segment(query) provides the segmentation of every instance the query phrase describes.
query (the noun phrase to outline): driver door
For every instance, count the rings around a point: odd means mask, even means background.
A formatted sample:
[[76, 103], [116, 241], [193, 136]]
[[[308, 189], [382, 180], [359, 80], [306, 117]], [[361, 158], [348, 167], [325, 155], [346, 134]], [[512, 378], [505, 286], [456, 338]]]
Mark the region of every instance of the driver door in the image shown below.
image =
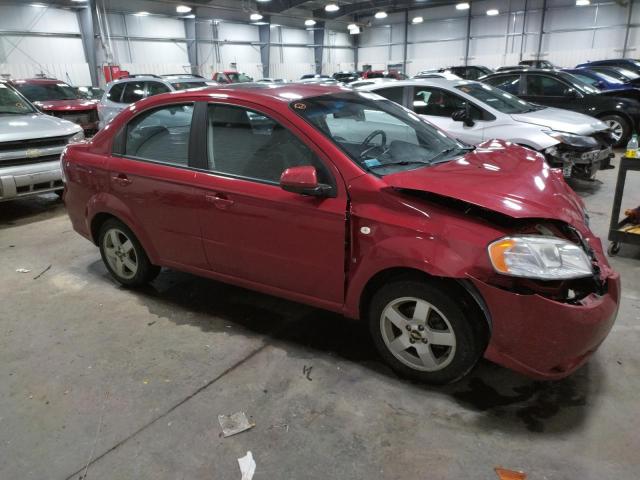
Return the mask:
[[461, 97], [443, 89], [426, 86], [422, 87], [413, 87], [413, 91], [410, 95], [409, 106], [413, 111], [451, 135], [453, 137], [472, 145], [481, 143], [484, 139], [485, 121], [482, 120], [483, 116], [482, 111], [474, 105], [470, 105], [470, 112], [474, 125], [470, 126], [460, 121], [455, 121], [451, 118], [454, 112], [467, 108], [467, 101]]

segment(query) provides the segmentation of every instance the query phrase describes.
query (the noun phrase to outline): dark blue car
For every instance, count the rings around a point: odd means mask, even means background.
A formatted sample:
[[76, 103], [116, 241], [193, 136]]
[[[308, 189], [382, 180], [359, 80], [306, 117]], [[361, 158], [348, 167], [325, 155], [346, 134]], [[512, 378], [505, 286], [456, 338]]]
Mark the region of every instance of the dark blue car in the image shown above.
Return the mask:
[[616, 74], [615, 70], [605, 67], [603, 67], [596, 70], [588, 68], [562, 69], [564, 71], [577, 77], [584, 82], [601, 90], [623, 90], [636, 87], [631, 84], [629, 79], [620, 74]]
[[594, 61], [581, 64], [577, 65], [576, 68], [585, 68], [601, 66], [620, 67], [627, 69], [640, 74], [640, 61], [635, 59], [625, 58], [621, 59], [614, 59]]

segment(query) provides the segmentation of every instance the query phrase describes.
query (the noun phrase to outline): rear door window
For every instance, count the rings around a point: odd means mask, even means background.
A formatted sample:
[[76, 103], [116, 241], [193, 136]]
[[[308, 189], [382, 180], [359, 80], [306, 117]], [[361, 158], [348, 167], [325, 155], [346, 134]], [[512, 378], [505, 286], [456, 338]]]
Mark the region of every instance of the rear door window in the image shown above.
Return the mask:
[[515, 74], [511, 75], [502, 75], [498, 77], [495, 77], [484, 80], [484, 82], [490, 85], [498, 88], [514, 95], [519, 95], [520, 91], [520, 74]]
[[151, 96], [169, 92], [172, 90], [164, 84], [160, 82], [153, 81], [149, 81], [147, 84], [147, 96]]
[[112, 87], [107, 94], [107, 99], [113, 102], [117, 103], [121, 103], [121, 99], [124, 88], [126, 84], [124, 83], [119, 83], [121, 84], [116, 84], [112, 86]]
[[125, 85], [124, 92], [122, 98], [121, 103], [125, 103], [130, 104], [139, 101], [145, 97], [145, 86], [144, 82], [127, 82]]
[[[438, 88], [428, 87], [415, 87], [413, 97], [412, 108], [417, 114], [444, 117], [451, 117], [454, 112], [461, 110], [466, 109], [468, 102], [463, 98], [450, 92]], [[476, 107], [470, 104], [471, 118], [479, 121], [483, 116], [481, 111]]]

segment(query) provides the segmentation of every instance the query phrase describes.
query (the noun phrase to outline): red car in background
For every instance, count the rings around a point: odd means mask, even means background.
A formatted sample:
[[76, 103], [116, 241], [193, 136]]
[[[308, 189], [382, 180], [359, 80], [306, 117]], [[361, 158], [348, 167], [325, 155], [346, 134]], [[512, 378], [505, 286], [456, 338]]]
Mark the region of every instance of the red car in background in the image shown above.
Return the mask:
[[385, 78], [390, 78], [398, 80], [404, 80], [408, 78], [406, 75], [396, 70], [382, 71], [384, 70], [370, 70], [362, 73], [362, 79]]
[[582, 201], [565, 182], [560, 171], [550, 169], [540, 153], [495, 139], [475, 147], [462, 144], [402, 107], [373, 93], [315, 84], [254, 85], [246, 88], [222, 87], [162, 94], [139, 101], [121, 113], [89, 142], [68, 146], [60, 159], [66, 181], [64, 198], [74, 230], [98, 245], [107, 270], [122, 285], [134, 287], [153, 280], [163, 266], [219, 280], [362, 319], [383, 359], [400, 374], [432, 383], [452, 382], [468, 374], [481, 357], [540, 379], [559, 379], [579, 368], [602, 343], [614, 323], [620, 299], [620, 277], [607, 263], [600, 240], [589, 229]]
[[98, 129], [98, 121], [97, 106], [99, 99], [92, 100], [85, 97], [75, 88], [60, 80], [44, 78], [16, 80], [11, 81], [12, 86], [33, 103], [43, 112], [78, 124], [82, 127], [86, 134], [94, 134]]
[[213, 74], [212, 79], [218, 83], [222, 84], [245, 83], [253, 82], [255, 80], [248, 75], [244, 73], [233, 70], [227, 70], [229, 71], [217, 72]]

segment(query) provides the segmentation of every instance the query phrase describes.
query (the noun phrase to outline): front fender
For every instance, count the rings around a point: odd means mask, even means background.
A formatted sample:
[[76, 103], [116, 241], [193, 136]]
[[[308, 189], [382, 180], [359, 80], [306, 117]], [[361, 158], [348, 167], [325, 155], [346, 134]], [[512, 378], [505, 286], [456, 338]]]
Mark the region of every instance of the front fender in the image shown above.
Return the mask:
[[147, 255], [152, 263], [157, 263], [159, 259], [157, 252], [151, 239], [145, 234], [145, 230], [142, 227], [135, 219], [127, 205], [116, 197], [108, 192], [99, 192], [92, 196], [88, 201], [86, 213], [86, 230], [91, 233], [92, 239], [97, 245], [98, 240], [96, 231], [94, 235], [92, 227], [94, 219], [99, 215], [106, 214], [115, 217], [127, 225], [133, 232], [141, 244]]

